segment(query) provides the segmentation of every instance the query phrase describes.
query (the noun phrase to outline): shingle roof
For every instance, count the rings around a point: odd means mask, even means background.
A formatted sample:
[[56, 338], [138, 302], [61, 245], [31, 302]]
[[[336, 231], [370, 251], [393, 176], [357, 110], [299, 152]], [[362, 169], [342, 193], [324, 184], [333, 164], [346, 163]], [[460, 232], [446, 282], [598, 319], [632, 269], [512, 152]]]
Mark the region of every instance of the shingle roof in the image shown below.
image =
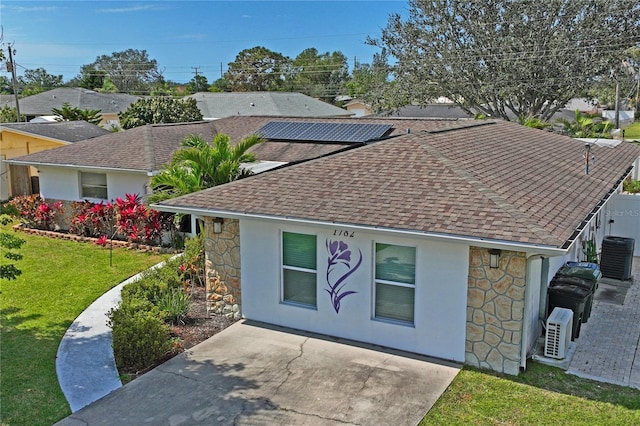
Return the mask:
[[[274, 117], [240, 117], [236, 116], [207, 122], [149, 125], [109, 134], [86, 141], [13, 159], [10, 161], [25, 164], [49, 164], [55, 166], [98, 167], [108, 169], [137, 170], [143, 172], [157, 171], [163, 165], [169, 162], [175, 150], [179, 148], [184, 137], [191, 134], [199, 135], [207, 141], [212, 141], [217, 133], [228, 135], [234, 143], [255, 133], [265, 124], [274, 120]], [[259, 160], [286, 162], [297, 162], [325, 156], [352, 147], [348, 144], [276, 141], [269, 141], [251, 148]], [[378, 119], [357, 119], [359, 123], [393, 123], [392, 135], [405, 134], [409, 128], [413, 131], [426, 128], [434, 129], [465, 125], [474, 125], [474, 121], [463, 122], [447, 121]], [[278, 117], [277, 121], [352, 122], [356, 119], [344, 118], [319, 119]]]
[[112, 133], [111, 132], [96, 125], [83, 121], [62, 121], [64, 122], [44, 123], [8, 123], [0, 124], [0, 128], [6, 128], [15, 130], [20, 132], [32, 134], [52, 139], [68, 142], [75, 142], [100, 136]]
[[[129, 105], [142, 98], [122, 93], [99, 93], [91, 90], [80, 88], [68, 88], [56, 88], [48, 91], [25, 97], [19, 100], [20, 112], [25, 115], [50, 115], [53, 108], [60, 108], [66, 103], [83, 110], [100, 110], [102, 114], [114, 114], [120, 112], [125, 111]], [[15, 107], [15, 100], [10, 100], [6, 104], [11, 107]]]
[[527, 128], [514, 123], [484, 120], [473, 125], [463, 122], [448, 122], [448, 130], [420, 131], [323, 158], [310, 161], [167, 201], [163, 205], [187, 209], [206, 209], [222, 212], [292, 218], [497, 240], [561, 248], [590, 212], [614, 187], [640, 153], [640, 148], [624, 142], [614, 148], [593, 146], [591, 150], [597, 161], [587, 176], [584, 172], [583, 142], [549, 132]]
[[240, 115], [245, 116], [279, 116], [302, 117], [347, 117], [353, 115], [350, 112], [311, 97], [299, 93], [281, 92], [235, 92], [227, 93], [199, 92], [188, 97], [196, 99], [197, 105], [206, 120]]

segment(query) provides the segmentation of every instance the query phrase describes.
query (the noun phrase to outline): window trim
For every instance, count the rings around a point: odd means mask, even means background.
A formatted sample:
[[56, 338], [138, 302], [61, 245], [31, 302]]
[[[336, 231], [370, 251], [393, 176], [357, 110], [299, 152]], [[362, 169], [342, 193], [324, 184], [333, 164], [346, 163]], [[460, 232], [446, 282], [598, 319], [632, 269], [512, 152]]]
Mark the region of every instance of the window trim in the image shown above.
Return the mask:
[[[406, 245], [394, 243], [388, 243], [374, 240], [372, 249], [373, 251], [373, 259], [372, 266], [373, 270], [372, 277], [372, 314], [371, 316], [372, 320], [408, 327], [415, 327], [416, 302], [415, 293], [416, 295], [417, 286], [416, 282], [418, 263], [418, 246]], [[413, 283], [408, 283], [397, 281], [386, 280], [377, 278], [376, 246], [379, 244], [385, 244], [390, 246], [394, 246], [410, 248], [414, 249], [414, 266]], [[414, 294], [413, 307], [413, 321], [407, 321], [399, 319], [380, 316], [377, 316], [376, 312], [377, 296], [377, 284], [414, 289], [413, 290]]]
[[[280, 235], [280, 290], [280, 303], [287, 305], [308, 309], [317, 310], [317, 294], [318, 286], [317, 282], [318, 278], [317, 261], [317, 234], [311, 233], [298, 232], [281, 230]], [[284, 260], [284, 233], [313, 236], [315, 240], [316, 259], [314, 259], [316, 264], [316, 269], [311, 269], [295, 266], [285, 265]], [[316, 301], [314, 305], [285, 299], [285, 270], [295, 271], [313, 274], [315, 278], [315, 289]]]
[[[108, 200], [108, 178], [106, 173], [87, 172], [81, 171], [79, 173], [80, 194], [80, 198], [88, 199]], [[104, 176], [105, 185], [89, 184], [85, 184], [83, 181], [83, 176], [90, 175]], [[93, 197], [85, 195], [85, 188], [103, 188], [105, 192], [105, 198], [99, 197]]]

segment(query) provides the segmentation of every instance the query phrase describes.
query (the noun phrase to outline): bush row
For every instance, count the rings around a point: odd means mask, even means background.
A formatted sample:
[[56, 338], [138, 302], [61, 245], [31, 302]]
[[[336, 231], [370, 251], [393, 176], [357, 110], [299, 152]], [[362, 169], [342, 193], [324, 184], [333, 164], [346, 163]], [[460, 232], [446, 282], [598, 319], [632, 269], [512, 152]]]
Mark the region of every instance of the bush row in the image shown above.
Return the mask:
[[[162, 230], [173, 228], [171, 220], [162, 216], [158, 211], [149, 208], [143, 204], [138, 194], [126, 194], [124, 198], [117, 197], [115, 202], [106, 202], [95, 203], [88, 201], [72, 202], [69, 218], [69, 233], [82, 236], [97, 238], [99, 244], [105, 245], [109, 239], [113, 239], [154, 245], [160, 245], [162, 241]], [[22, 222], [28, 227], [52, 231], [60, 228], [60, 222], [65, 212], [62, 202], [47, 203], [39, 194], [14, 197], [8, 204], [14, 208]]]
[[121, 294], [122, 299], [119, 305], [110, 311], [108, 325], [112, 328], [114, 357], [120, 372], [134, 373], [144, 370], [156, 364], [172, 354], [180, 351], [180, 342], [172, 336], [170, 326], [183, 322], [188, 314], [190, 305], [189, 285], [196, 283], [194, 277], [203, 273], [200, 267], [204, 252], [202, 236], [187, 239], [183, 256], [179, 258], [172, 258], [161, 267], [145, 271], [140, 279], [123, 287]]

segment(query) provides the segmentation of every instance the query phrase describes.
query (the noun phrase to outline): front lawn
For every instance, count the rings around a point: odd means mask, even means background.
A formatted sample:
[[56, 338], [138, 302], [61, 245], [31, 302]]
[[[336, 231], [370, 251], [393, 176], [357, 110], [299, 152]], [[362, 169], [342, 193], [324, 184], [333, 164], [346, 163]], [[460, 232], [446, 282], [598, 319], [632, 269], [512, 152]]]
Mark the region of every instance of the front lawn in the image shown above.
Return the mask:
[[[169, 257], [168, 255], [142, 253], [121, 249], [113, 249], [113, 267], [109, 266], [109, 250], [92, 244], [60, 240], [17, 232], [15, 235], [27, 241], [18, 252], [25, 257], [15, 264], [23, 273], [14, 281], [0, 280], [0, 425], [50, 425], [70, 414], [70, 408], [58, 384], [55, 368], [56, 354], [61, 338], [74, 319], [99, 296], [129, 277]], [[0, 231], [14, 232], [10, 226], [0, 226]]]
[[625, 135], [625, 139], [640, 140], [640, 121], [636, 121], [636, 122], [629, 126], [624, 129]]
[[421, 422], [419, 426], [444, 425], [608, 425], [640, 425], [640, 390], [587, 380], [566, 373], [560, 369], [530, 362], [526, 371], [516, 377], [512, 377], [484, 372], [466, 367], [462, 369], [447, 390]]

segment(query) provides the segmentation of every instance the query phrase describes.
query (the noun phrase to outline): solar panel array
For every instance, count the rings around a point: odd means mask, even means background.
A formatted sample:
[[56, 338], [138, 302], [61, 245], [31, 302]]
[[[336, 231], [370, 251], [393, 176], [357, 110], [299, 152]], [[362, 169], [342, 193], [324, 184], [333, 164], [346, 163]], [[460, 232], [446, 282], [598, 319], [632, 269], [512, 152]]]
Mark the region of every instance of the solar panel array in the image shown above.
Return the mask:
[[291, 122], [273, 121], [264, 125], [257, 133], [266, 139], [279, 140], [287, 140], [329, 142], [360, 143], [381, 139], [392, 126], [388, 124], [356, 123], [333, 123], [311, 122]]

